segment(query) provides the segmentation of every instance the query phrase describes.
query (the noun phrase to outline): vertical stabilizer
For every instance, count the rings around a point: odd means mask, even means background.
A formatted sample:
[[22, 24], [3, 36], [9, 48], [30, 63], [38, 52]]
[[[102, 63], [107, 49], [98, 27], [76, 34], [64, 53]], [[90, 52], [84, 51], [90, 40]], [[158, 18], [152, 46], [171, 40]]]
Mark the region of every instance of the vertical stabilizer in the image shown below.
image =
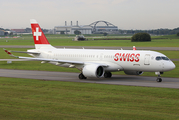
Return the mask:
[[35, 45], [36, 50], [37, 49], [46, 48], [53, 48], [55, 47], [51, 46], [46, 37], [41, 29], [39, 25], [35, 19], [31, 19], [30, 21], [32, 30], [33, 37]]

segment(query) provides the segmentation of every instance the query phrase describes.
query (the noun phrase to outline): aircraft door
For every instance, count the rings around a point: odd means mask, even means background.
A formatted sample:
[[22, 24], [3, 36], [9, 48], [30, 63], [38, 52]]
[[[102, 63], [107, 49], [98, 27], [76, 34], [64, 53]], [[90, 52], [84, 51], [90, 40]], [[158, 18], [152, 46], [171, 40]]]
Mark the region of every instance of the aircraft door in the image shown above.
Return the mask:
[[145, 54], [144, 63], [144, 65], [150, 65], [150, 54]]

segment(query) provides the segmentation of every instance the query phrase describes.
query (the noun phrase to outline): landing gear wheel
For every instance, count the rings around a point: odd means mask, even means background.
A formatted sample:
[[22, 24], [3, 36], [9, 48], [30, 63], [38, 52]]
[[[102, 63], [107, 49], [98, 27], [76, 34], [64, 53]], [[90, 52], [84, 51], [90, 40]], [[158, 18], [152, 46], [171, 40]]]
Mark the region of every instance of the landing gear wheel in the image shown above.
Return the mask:
[[81, 72], [78, 77], [80, 78], [78, 79], [86, 79], [86, 78]]
[[112, 74], [111, 72], [105, 72], [104, 75], [105, 78], [111, 78]]
[[157, 81], [158, 82], [162, 82], [162, 78], [157, 78], [156, 82]]
[[161, 74], [163, 74], [163, 72], [155, 72], [156, 76], [157, 74], [158, 76], [156, 80], [158, 82], [162, 82]]

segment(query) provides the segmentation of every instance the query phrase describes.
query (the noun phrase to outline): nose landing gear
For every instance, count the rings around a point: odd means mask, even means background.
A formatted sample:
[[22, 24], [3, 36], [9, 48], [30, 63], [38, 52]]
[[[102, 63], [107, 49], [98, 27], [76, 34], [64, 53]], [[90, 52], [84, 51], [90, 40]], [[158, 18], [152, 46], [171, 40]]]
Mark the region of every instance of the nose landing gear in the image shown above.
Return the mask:
[[155, 80], [158, 82], [162, 82], [162, 78], [159, 77]]
[[163, 74], [163, 72], [155, 72], [156, 76], [157, 74], [158, 76], [156, 80], [158, 82], [162, 82], [161, 74]]

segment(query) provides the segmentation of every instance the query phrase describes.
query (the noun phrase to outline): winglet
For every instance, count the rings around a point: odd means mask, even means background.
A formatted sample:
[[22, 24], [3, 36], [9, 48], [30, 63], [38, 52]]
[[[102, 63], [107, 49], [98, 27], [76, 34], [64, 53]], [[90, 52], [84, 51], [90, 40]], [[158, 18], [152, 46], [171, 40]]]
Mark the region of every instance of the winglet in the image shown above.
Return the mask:
[[7, 50], [3, 48], [4, 51], [9, 55], [13, 57], [20, 58], [18, 56], [14, 56], [12, 53]]
[[3, 48], [4, 51], [11, 56], [13, 54], [11, 53], [7, 50]]

